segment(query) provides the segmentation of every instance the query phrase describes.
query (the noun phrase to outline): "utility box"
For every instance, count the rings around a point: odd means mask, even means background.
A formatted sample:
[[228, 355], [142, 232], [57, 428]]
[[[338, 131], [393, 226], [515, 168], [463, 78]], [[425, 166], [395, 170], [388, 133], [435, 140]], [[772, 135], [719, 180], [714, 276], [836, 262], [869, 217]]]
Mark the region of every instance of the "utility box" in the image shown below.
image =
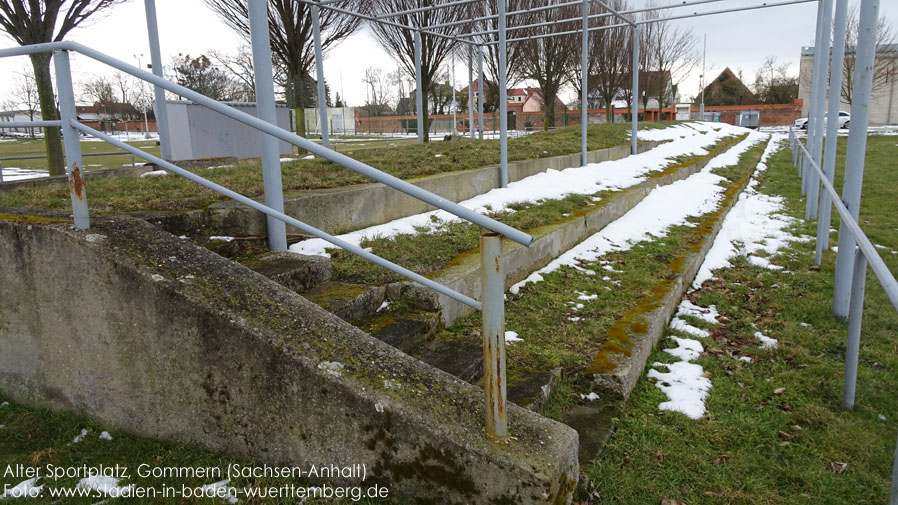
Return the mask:
[[680, 104], [675, 104], [675, 119], [679, 121], [691, 119], [691, 104], [685, 103]]
[[[241, 159], [261, 157], [261, 148], [260, 131], [205, 107], [190, 101], [167, 101], [167, 108], [172, 159], [178, 161], [220, 157], [234, 157]], [[276, 116], [277, 126], [290, 131], [290, 117], [288, 108], [283, 105], [276, 105]], [[253, 116], [257, 116], [255, 103], [237, 102], [230, 102], [225, 104]], [[292, 144], [278, 140], [278, 150], [281, 155], [292, 154]]]
[[735, 125], [747, 128], [757, 129], [760, 123], [759, 116], [760, 115], [759, 111], [740, 111], [736, 113], [735, 120]]

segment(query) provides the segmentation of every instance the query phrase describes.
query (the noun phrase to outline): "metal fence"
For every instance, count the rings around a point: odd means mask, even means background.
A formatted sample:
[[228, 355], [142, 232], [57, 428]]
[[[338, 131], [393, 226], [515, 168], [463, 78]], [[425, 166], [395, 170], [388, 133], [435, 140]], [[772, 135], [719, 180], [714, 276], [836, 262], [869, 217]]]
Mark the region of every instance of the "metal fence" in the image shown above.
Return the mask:
[[[267, 20], [267, 2], [250, 1], [250, 23], [253, 37], [255, 68], [264, 75], [256, 77], [259, 118], [249, 115], [150, 73], [74, 42], [57, 42], [0, 50], [0, 57], [7, 57], [52, 52], [59, 100], [60, 120], [32, 122], [25, 126], [60, 127], [63, 135], [75, 227], [87, 230], [90, 226], [87, 198], [82, 175], [83, 166], [79, 131], [98, 138], [130, 154], [156, 164], [163, 169], [191, 180], [263, 213], [269, 218], [269, 244], [274, 249], [286, 249], [285, 224], [290, 225], [388, 269], [482, 312], [483, 325], [486, 404], [486, 431], [491, 438], [504, 439], [508, 437], [504, 339], [504, 303], [505, 273], [501, 258], [502, 236], [526, 246], [532, 244], [531, 236], [346, 156], [273, 125], [274, 102]], [[284, 214], [280, 167], [276, 139], [285, 141], [423, 201], [491, 231], [481, 237], [482, 290], [481, 301], [475, 300], [396, 264]], [[71, 50], [153, 84], [157, 87], [185, 97], [224, 115], [259, 130], [262, 138], [266, 205], [253, 200], [83, 124], [77, 120], [69, 56]], [[272, 221], [281, 225], [279, 230], [271, 225]], [[3, 125], [14, 127], [19, 124], [7, 123]]]

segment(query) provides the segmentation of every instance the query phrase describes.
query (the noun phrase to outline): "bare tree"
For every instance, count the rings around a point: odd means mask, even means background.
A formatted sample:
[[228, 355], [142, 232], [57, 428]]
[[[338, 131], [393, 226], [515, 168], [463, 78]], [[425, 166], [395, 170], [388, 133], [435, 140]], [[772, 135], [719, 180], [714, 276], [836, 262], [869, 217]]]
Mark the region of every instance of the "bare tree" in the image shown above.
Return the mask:
[[[303, 83], [309, 78], [314, 59], [311, 7], [305, 3], [293, 0], [268, 0], [269, 27], [272, 52], [285, 68], [293, 83]], [[320, 25], [322, 41], [322, 49], [325, 51], [353, 33], [361, 23], [361, 19], [326, 8], [321, 8]], [[214, 11], [231, 27], [249, 41], [250, 37], [247, 0], [203, 0], [206, 5]], [[307, 99], [306, 85], [293, 85], [293, 101], [295, 107], [297, 131], [300, 136], [305, 136], [305, 123], [304, 108], [315, 105]], [[351, 0], [343, 0], [327, 4], [331, 7], [367, 12], [367, 2], [355, 2]]]
[[[458, 42], [449, 38], [423, 33], [421, 37], [421, 79], [423, 91], [430, 90], [436, 81], [442, 65], [455, 49]], [[409, 74], [415, 75], [414, 44], [414, 33], [406, 29], [380, 23], [372, 23], [371, 28], [378, 41]], [[464, 4], [426, 11], [422, 11], [395, 16], [390, 19], [396, 23], [417, 28], [453, 22], [470, 17], [473, 11], [469, 4]], [[373, 15], [381, 15], [428, 6], [434, 4], [434, 0], [369, 0]], [[435, 28], [430, 31], [446, 36], [458, 35], [463, 28], [459, 25]], [[428, 108], [425, 103], [423, 114], [423, 132], [425, 141], [429, 141], [429, 131]]]
[[[846, 41], [845, 54], [843, 62], [843, 76], [841, 92], [841, 96], [848, 104], [852, 104], [856, 63], [856, 49], [858, 41], [859, 21], [859, 6], [855, 4], [848, 16], [846, 31]], [[886, 46], [896, 43], [896, 35], [887, 17], [879, 16], [876, 31], [876, 45], [877, 51], [885, 50]], [[879, 91], [891, 85], [891, 74], [894, 70], [891, 65], [878, 62], [874, 67], [873, 84], [872, 88], [873, 92]]]
[[[255, 102], [255, 82], [252, 55], [250, 48], [244, 45], [240, 47], [235, 54], [230, 54], [215, 50], [209, 52], [209, 58], [220, 68], [226, 72], [232, 80], [235, 91], [236, 99], [242, 101], [251, 102]], [[282, 74], [284, 73], [275, 71], [275, 83], [279, 81], [277, 74]], [[283, 80], [283, 74], [279, 77]], [[274, 67], [276, 71], [278, 67]]]
[[368, 112], [369, 116], [377, 116], [389, 112], [390, 90], [390, 80], [388, 76], [381, 68], [369, 67], [365, 70], [365, 76], [363, 81], [366, 85], [366, 92], [367, 98], [365, 108]]
[[[0, 0], [0, 30], [4, 31], [20, 45], [29, 45], [63, 40], [66, 35], [87, 19], [123, 0]], [[30, 54], [40, 105], [41, 115], [44, 120], [59, 120], [49, 66], [51, 57], [49, 53]], [[64, 161], [60, 131], [55, 128], [44, 128], [44, 136], [48, 159], [48, 168], [50, 175], [64, 175]]]
[[[543, 102], [544, 130], [554, 126], [555, 101], [559, 92], [570, 76], [570, 69], [577, 65], [577, 60], [580, 53], [580, 35], [556, 35], [549, 37], [536, 38], [519, 42], [521, 54], [521, 63], [525, 78], [534, 80], [538, 83]], [[519, 30], [518, 35], [531, 36], [538, 36], [577, 30], [580, 26], [579, 22], [557, 23], [558, 19], [572, 19], [580, 15], [579, 8], [561, 7], [553, 10], [536, 12], [520, 15], [527, 24], [550, 22], [549, 26]], [[531, 4], [527, 7], [535, 7], [545, 3], [541, 0], [528, 0]]]
[[[27, 67], [23, 67], [22, 70], [15, 73], [12, 82], [11, 98], [3, 107], [23, 111], [29, 116], [29, 120], [34, 121], [36, 115], [40, 108], [37, 89], [33, 71]], [[28, 130], [31, 137], [34, 137], [34, 128], [29, 128]]]
[[754, 95], [760, 102], [769, 104], [792, 103], [798, 96], [798, 77], [788, 75], [789, 63], [777, 65], [776, 56], [768, 56], [757, 72], [754, 84]]
[[[691, 30], [673, 26], [669, 21], [655, 21], [648, 32], [646, 48], [649, 59], [649, 66], [654, 72], [652, 82], [648, 83], [647, 91], [651, 90], [658, 103], [659, 118], [663, 117], [662, 110], [665, 105], [669, 105], [669, 101], [675, 98], [675, 91], [676, 83], [696, 66], [700, 58], [697, 48], [697, 40]], [[657, 19], [663, 18], [667, 11], [659, 10], [651, 12], [648, 16]], [[654, 5], [654, 0], [648, 3]]]
[[80, 84], [80, 97], [81, 101], [91, 104], [95, 104], [110, 105], [116, 102], [115, 90], [112, 83], [106, 76], [100, 75], [95, 75]]
[[[606, 110], [606, 121], [613, 121], [612, 109], [611, 105], [622, 90], [629, 87], [631, 60], [631, 33], [629, 27], [616, 27], [590, 33], [588, 41], [588, 97], [596, 95], [600, 100], [590, 99], [590, 107], [603, 106]], [[579, 97], [581, 91], [581, 70], [582, 64], [579, 60], [572, 66], [570, 80]], [[590, 22], [590, 27], [615, 25], [621, 22], [612, 16], [603, 16]], [[628, 9], [626, 0], [607, 0], [606, 3], [612, 8], [619, 11]], [[608, 12], [602, 6], [590, 3], [590, 15]]]
[[[473, 37], [478, 43], [482, 44], [485, 50], [484, 59], [484, 77], [485, 83], [480, 83], [480, 88], [485, 91], [484, 100], [485, 111], [498, 110], [499, 88], [499, 50], [497, 44], [486, 45], [486, 43], [497, 40], [493, 33], [481, 33], [498, 31], [497, 4], [496, 0], [483, 0], [473, 5], [475, 17], [492, 17], [479, 21], [474, 25], [478, 34]], [[506, 52], [507, 86], [511, 88], [515, 87], [523, 81], [525, 72], [521, 62], [522, 54], [520, 45], [516, 43], [509, 43]], [[514, 38], [523, 33], [517, 28], [527, 23], [526, 16], [517, 15], [507, 17], [507, 33], [509, 38]], [[507, 0], [506, 12], [511, 12], [523, 10], [530, 6], [529, 0]]]

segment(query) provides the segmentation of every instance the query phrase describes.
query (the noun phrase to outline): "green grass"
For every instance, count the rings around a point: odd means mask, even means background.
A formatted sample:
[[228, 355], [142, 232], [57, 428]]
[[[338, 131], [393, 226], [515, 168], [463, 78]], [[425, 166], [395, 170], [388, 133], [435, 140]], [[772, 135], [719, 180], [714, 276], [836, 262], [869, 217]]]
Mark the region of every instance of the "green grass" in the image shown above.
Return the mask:
[[[131, 158], [129, 154], [112, 156], [86, 156], [91, 153], [117, 152], [121, 150], [104, 142], [92, 141], [81, 141], [81, 148], [84, 155], [84, 162], [88, 171], [120, 167], [131, 164]], [[43, 139], [28, 139], [9, 142], [0, 142], [0, 157], [37, 155], [42, 156], [46, 155]], [[46, 170], [47, 164], [45, 159], [31, 159], [27, 160], [12, 160], [2, 161], [3, 166], [7, 168], [13, 167], [25, 169]], [[153, 140], [135, 140], [126, 142], [156, 156], [160, 156], [160, 149]], [[135, 157], [135, 164], [140, 165], [144, 161], [140, 159]]]
[[[847, 324], [831, 315], [835, 254], [828, 250], [820, 269], [813, 265], [814, 242], [795, 242], [772, 259], [792, 274], [755, 267], [742, 260], [733, 261], [736, 267], [715, 272], [719, 280], [706, 283], [691, 299], [705, 306], [713, 303], [726, 319], [718, 326], [704, 326], [713, 333], [711, 339], [701, 339], [707, 352], [695, 361], [707, 371], [713, 384], [707, 403], [707, 417], [698, 421], [656, 408], [666, 397], [644, 376], [638, 384], [605, 451], [587, 471], [598, 496], [590, 502], [606, 504], [657, 504], [666, 498], [691, 505], [728, 503], [749, 504], [881, 504], [886, 502], [898, 427], [898, 340], [898, 317], [872, 273], [868, 273], [856, 407], [853, 413], [840, 408]], [[893, 209], [895, 137], [869, 136], [860, 222], [873, 242], [886, 248], [879, 250], [892, 272], [898, 271], [898, 235], [898, 217]], [[788, 149], [775, 155], [761, 179], [763, 192], [786, 197], [788, 215], [803, 219], [804, 203]], [[780, 340], [776, 351], [759, 350], [755, 330]], [[799, 223], [793, 232], [815, 236], [816, 223]], [[655, 351], [648, 361], [671, 361], [663, 352]], [[734, 360], [727, 353], [751, 356], [752, 364]], [[844, 167], [844, 141], [837, 167]], [[833, 463], [848, 463], [841, 474]]]
[[[450, 222], [431, 229], [423, 229], [417, 234], [401, 234], [389, 237], [376, 237], [362, 241], [360, 245], [380, 256], [422, 275], [433, 275], [460, 261], [477, 250], [482, 228], [466, 222]], [[537, 202], [515, 204], [508, 206], [511, 211], [487, 212], [488, 216], [514, 228], [530, 233], [540, 233], [540, 228], [578, 218], [606, 204], [605, 198], [615, 192], [607, 190], [589, 194], [571, 194], [559, 199], [548, 199]], [[397, 274], [343, 250], [330, 249], [334, 278], [347, 282], [381, 285], [403, 279]], [[670, 163], [669, 168], [691, 163], [706, 156], [679, 157]], [[726, 137], [707, 149], [713, 152], [735, 143], [736, 138]], [[655, 173], [664, 172], [668, 167], [660, 167]]]
[[[120, 486], [132, 484], [139, 488], [154, 488], [158, 494], [154, 498], [130, 499], [122, 503], [147, 504], [228, 503], [220, 499], [190, 500], [176, 496], [162, 498], [163, 486], [172, 486], [180, 493], [182, 485], [193, 488], [225, 479], [228, 465], [253, 466], [249, 461], [225, 456], [185, 444], [168, 443], [109, 430], [113, 440], [102, 440], [98, 437], [105, 428], [85, 417], [38, 407], [25, 407], [12, 403], [0, 407], [0, 496], [4, 491], [4, 486], [15, 486], [27, 478], [3, 475], [9, 465], [22, 465], [47, 471], [47, 465], [57, 468], [93, 467], [120, 465], [128, 469], [129, 478], [121, 481]], [[44, 493], [40, 498], [0, 499], [5, 504], [15, 505], [72, 504], [94, 504], [101, 501], [101, 497], [83, 498], [50, 498], [49, 488], [74, 488], [81, 476], [45, 479]], [[221, 478], [166, 478], [137, 475], [140, 464], [152, 467], [219, 468], [222, 474]], [[308, 479], [241, 478], [231, 480], [229, 485], [237, 488], [250, 487], [255, 488], [309, 485]], [[303, 504], [300, 499], [250, 499], [238, 494], [240, 504]], [[386, 501], [365, 499], [360, 501], [309, 499], [305, 504], [342, 503], [358, 503], [370, 505]], [[78, 444], [72, 442], [84, 429], [89, 431]], [[0, 394], [0, 404], [8, 399]], [[348, 465], [348, 461], [333, 463]]]
[[[499, 140], [480, 140], [460, 139], [452, 142], [436, 141], [421, 145], [415, 144], [393, 145], [387, 141], [387, 148], [357, 149], [341, 145], [339, 151], [394, 176], [405, 179], [476, 168], [499, 163]], [[110, 213], [137, 211], [180, 211], [203, 208], [226, 198], [181, 177], [168, 176], [141, 179], [134, 177], [119, 177], [90, 181], [86, 186], [92, 213]], [[371, 180], [325, 160], [317, 158], [312, 160], [299, 160], [282, 164], [284, 192], [338, 187], [371, 182]], [[579, 127], [570, 127], [509, 140], [509, 161], [532, 159], [579, 152], [580, 146]], [[0, 208], [68, 209], [68, 190], [65, 184], [32, 188], [21, 188], [0, 194]], [[261, 196], [264, 188], [258, 162], [241, 162], [237, 166], [200, 171], [201, 175], [217, 183], [251, 197]], [[623, 124], [590, 125], [588, 133], [588, 149], [593, 150], [624, 144], [628, 137], [629, 125]], [[641, 123], [640, 128], [662, 127], [671, 123]]]

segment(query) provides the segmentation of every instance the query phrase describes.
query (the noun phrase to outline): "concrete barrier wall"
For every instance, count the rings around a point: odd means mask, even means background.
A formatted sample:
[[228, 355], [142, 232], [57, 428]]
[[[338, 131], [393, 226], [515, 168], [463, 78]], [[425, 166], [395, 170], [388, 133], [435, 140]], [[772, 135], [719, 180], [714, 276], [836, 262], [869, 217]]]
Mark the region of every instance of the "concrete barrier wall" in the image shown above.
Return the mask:
[[[372, 183], [343, 188], [309, 191], [285, 196], [285, 213], [329, 233], [339, 233], [384, 223], [404, 217], [433, 210], [432, 206], [380, 183]], [[206, 210], [190, 212], [160, 219], [161, 224], [172, 233], [186, 233], [205, 226], [214, 230], [216, 234], [239, 236], [264, 236], [266, 232], [266, 219], [262, 213], [233, 202], [229, 201], [216, 204]], [[410, 183], [454, 202], [459, 202], [499, 187], [499, 166], [491, 166], [412, 179]], [[580, 166], [579, 153], [552, 157], [512, 162], [508, 164], [509, 181], [514, 182], [550, 169], [559, 170]], [[629, 155], [629, 146], [616, 146], [611, 148], [588, 152], [588, 162], [593, 163], [624, 158]], [[655, 142], [640, 143], [640, 152], [656, 146]]]
[[7, 215], [0, 223], [0, 390], [16, 401], [81, 412], [107, 426], [145, 436], [190, 443], [269, 464], [366, 464], [369, 483], [387, 484], [393, 496], [443, 503], [569, 503], [578, 476], [576, 431], [511, 404], [508, 413], [513, 438], [506, 443], [491, 443], [483, 432], [483, 391], [411, 358], [342, 321], [289, 290], [245, 268], [133, 218], [96, 219], [90, 231], [75, 231], [70, 225], [33, 217]]

